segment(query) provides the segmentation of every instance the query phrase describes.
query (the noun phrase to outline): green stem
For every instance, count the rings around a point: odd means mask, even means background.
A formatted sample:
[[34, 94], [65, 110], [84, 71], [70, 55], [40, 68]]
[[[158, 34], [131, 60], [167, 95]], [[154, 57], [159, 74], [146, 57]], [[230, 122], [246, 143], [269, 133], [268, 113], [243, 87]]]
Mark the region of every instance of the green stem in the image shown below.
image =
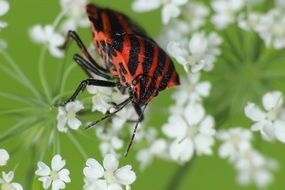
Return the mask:
[[45, 61], [44, 61], [47, 50], [47, 47], [43, 47], [43, 48], [40, 55], [39, 62], [39, 67], [38, 69], [40, 81], [44, 91], [46, 97], [49, 103], [50, 103], [52, 98], [51, 99], [51, 94], [48, 86], [46, 74], [45, 76], [45, 69], [44, 64], [45, 66]]
[[179, 167], [174, 174], [170, 180], [166, 188], [166, 190], [179, 190], [186, 176], [186, 173], [190, 171], [189, 170], [193, 164], [195, 160], [195, 157], [193, 157], [192, 160], [188, 161], [185, 165]]
[[75, 146], [81, 154], [84, 159], [87, 160], [88, 158], [88, 157], [87, 153], [86, 153], [81, 145], [71, 132], [68, 132], [67, 134], [70, 139]]
[[[3, 56], [6, 60], [9, 65], [10, 65], [14, 72], [12, 72], [7, 68], [5, 68], [5, 72], [13, 78], [15, 79], [26, 87], [31, 90], [31, 91], [34, 95], [35, 96], [39, 99], [41, 99], [41, 95], [37, 89], [36, 89], [34, 85], [28, 78], [16, 63], [6, 51], [3, 51], [1, 52]], [[2, 64], [2, 69], [4, 69], [4, 67]]]

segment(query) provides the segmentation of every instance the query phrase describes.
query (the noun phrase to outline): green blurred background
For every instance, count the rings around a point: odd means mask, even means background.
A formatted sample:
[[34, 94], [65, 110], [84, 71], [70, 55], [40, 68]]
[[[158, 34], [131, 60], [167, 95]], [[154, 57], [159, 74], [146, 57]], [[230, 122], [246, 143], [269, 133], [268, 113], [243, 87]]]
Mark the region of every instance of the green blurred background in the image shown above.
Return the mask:
[[[0, 32], [0, 38], [8, 41], [8, 51], [18, 64], [32, 81], [40, 88], [38, 77], [37, 65], [41, 49], [39, 45], [34, 44], [29, 37], [28, 31], [34, 24], [51, 24], [60, 11], [60, 6], [58, 1], [36, 0], [10, 0], [11, 8], [7, 15], [1, 18], [9, 23], [9, 27]], [[178, 190], [216, 190], [227, 189], [236, 190], [241, 189], [254, 190], [255, 186], [242, 187], [238, 186], [235, 180], [236, 175], [232, 165], [217, 157], [217, 151], [218, 143], [216, 143], [214, 150], [214, 155], [208, 157], [204, 156], [195, 158], [185, 172], [185, 176], [177, 176], [183, 182]], [[128, 163], [133, 165], [137, 175], [137, 180], [131, 187], [135, 190], [165, 190], [181, 166], [168, 161], [156, 160], [144, 171], [140, 173], [138, 165], [134, 158], [136, 154], [132, 153], [126, 158], [122, 158], [121, 164]], [[40, 147], [40, 149], [28, 149], [22, 148], [19, 152], [13, 147], [17, 147], [28, 138], [33, 138], [20, 136], [20, 139], [16, 136], [0, 144], [0, 148], [5, 147], [11, 154], [11, 160], [5, 170], [11, 169], [15, 169], [16, 180], [22, 184], [33, 183], [32, 189], [42, 189], [41, 184], [34, 178], [26, 174], [30, 164], [39, 161], [34, 159], [35, 151], [42, 151], [45, 147]], [[103, 6], [107, 6], [123, 12], [130, 16], [142, 25], [149, 33], [152, 37], [158, 35], [161, 27], [160, 16], [160, 10], [142, 14], [138, 14], [131, 11], [131, 0], [93, 0], [93, 2]], [[84, 159], [65, 134], [60, 134], [61, 144], [61, 154], [67, 162], [67, 167], [71, 172], [71, 178], [72, 182], [68, 184], [66, 189], [75, 190], [82, 189], [83, 183], [83, 176], [82, 171], [85, 164]], [[285, 172], [284, 168], [285, 152], [285, 148], [284, 144], [278, 143], [269, 143], [256, 139], [257, 143], [256, 148], [264, 154], [277, 160], [280, 164], [280, 169], [274, 173], [274, 182], [270, 185], [268, 189], [275, 190], [281, 190], [285, 189]], [[163, 93], [157, 98], [153, 102], [150, 109], [151, 115], [148, 120], [151, 125], [160, 128], [163, 123], [167, 120], [167, 114], [161, 116], [161, 109], [166, 110], [167, 106], [172, 102], [169, 97], [171, 90]], [[30, 96], [30, 94], [26, 89], [10, 78], [5, 73], [0, 72], [1, 91], [26, 96]], [[92, 141], [81, 135], [75, 134], [90, 157], [93, 157], [101, 161], [102, 157], [98, 150], [98, 145], [96, 140]], [[79, 68], [75, 68], [73, 72], [68, 84], [68, 89], [74, 89], [78, 82], [86, 78]], [[56, 70], [57, 59], [46, 56], [46, 63], [51, 65], [47, 71], [47, 76], [50, 76], [50, 86], [56, 84], [53, 80]], [[18, 122], [16, 118], [10, 117], [0, 116], [0, 134], [7, 130], [10, 126]], [[22, 106], [15, 102], [8, 101], [4, 98], [0, 98], [0, 109], [12, 108]], [[89, 29], [80, 29], [79, 33], [86, 43], [91, 37]], [[74, 46], [67, 55], [68, 63], [73, 64], [72, 59], [72, 54], [80, 51]], [[45, 157], [45, 161], [49, 163], [52, 156], [52, 150], [48, 150], [50, 153]], [[94, 133], [91, 129], [90, 131], [82, 131], [85, 133]], [[244, 123], [231, 123], [238, 126]], [[245, 118], [236, 118], [236, 122]], [[164, 119], [158, 120], [155, 119], [164, 117]], [[259, 99], [254, 102], [259, 102], [261, 98]], [[56, 127], [54, 126], [43, 126], [46, 127]]]

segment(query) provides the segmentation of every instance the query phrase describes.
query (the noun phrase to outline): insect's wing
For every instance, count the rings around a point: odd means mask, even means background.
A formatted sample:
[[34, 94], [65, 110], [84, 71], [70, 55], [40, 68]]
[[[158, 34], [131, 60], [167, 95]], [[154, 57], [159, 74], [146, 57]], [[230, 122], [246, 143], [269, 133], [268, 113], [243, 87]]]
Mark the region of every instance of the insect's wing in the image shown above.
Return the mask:
[[106, 35], [108, 35], [111, 37], [123, 35], [128, 34], [132, 34], [140, 36], [147, 39], [152, 40], [147, 34], [143, 28], [139, 25], [133, 21], [127, 16], [124, 14], [111, 9], [105, 8], [100, 8], [97, 6], [93, 4], [88, 4], [86, 10], [88, 16], [90, 20], [97, 32], [102, 32]]

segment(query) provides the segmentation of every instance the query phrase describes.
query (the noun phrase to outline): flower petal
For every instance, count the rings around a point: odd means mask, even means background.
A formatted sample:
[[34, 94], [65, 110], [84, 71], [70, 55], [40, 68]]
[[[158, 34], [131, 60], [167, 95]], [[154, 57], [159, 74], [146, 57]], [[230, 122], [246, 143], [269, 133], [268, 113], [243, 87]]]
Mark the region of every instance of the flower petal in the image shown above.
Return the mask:
[[62, 160], [62, 157], [58, 154], [56, 155], [52, 158], [51, 165], [51, 167], [53, 171], [58, 171], [62, 169], [65, 165], [66, 161], [65, 163], [65, 160]]
[[123, 190], [123, 189], [119, 184], [113, 183], [115, 184], [110, 184], [107, 189], [108, 190]]
[[274, 124], [274, 130], [276, 138], [280, 141], [284, 143], [285, 143], [285, 122], [283, 121], [278, 120], [278, 122], [277, 120]]
[[188, 122], [189, 125], [195, 125], [199, 124], [199, 123], [203, 118], [205, 115], [205, 111], [202, 105], [200, 104], [189, 104], [185, 109], [184, 116]]
[[65, 187], [65, 183], [63, 181], [59, 180], [54, 180], [52, 183], [52, 190], [58, 190], [66, 188]]
[[177, 115], [171, 115], [167, 124], [165, 124], [162, 128], [163, 133], [169, 137], [172, 138], [177, 138], [185, 136], [186, 131], [187, 129], [187, 125], [185, 121], [181, 116]]
[[83, 172], [86, 177], [93, 179], [97, 179], [101, 178], [104, 174], [104, 170], [100, 163], [96, 160], [92, 158], [89, 158], [86, 162], [86, 166], [88, 166], [84, 168]]
[[189, 139], [187, 138], [182, 141], [180, 140], [175, 140], [170, 146], [170, 154], [171, 158], [179, 162], [183, 163], [188, 161], [192, 158], [194, 151], [194, 147], [192, 141]]
[[263, 96], [263, 102], [264, 108], [268, 111], [272, 110], [273, 109], [277, 108], [281, 106], [283, 102], [283, 97], [282, 93], [278, 91], [276, 91], [267, 93]]
[[0, 149], [0, 166], [2, 166], [6, 165], [8, 160], [9, 160], [9, 156], [8, 152], [4, 149]]
[[0, 0], [0, 16], [1, 16], [7, 13], [8, 12], [10, 7], [8, 2], [3, 0]]
[[260, 121], [265, 119], [265, 113], [260, 110], [258, 106], [253, 103], [248, 103], [245, 108], [245, 115], [249, 118], [254, 121]]
[[58, 172], [59, 178], [61, 180], [66, 183], [72, 182], [71, 181], [71, 180], [69, 176], [70, 173], [68, 169], [63, 169]]
[[132, 171], [132, 166], [128, 165], [123, 167], [122, 167], [117, 170], [116, 169], [115, 175], [119, 183], [125, 185], [129, 185], [133, 183], [136, 179], [136, 175], [134, 171]]
[[104, 168], [107, 170], [115, 171], [118, 168], [119, 162], [115, 156], [116, 155], [111, 154], [107, 154], [104, 158], [103, 163]]
[[50, 169], [46, 164], [40, 161], [39, 163], [38, 161], [38, 165], [37, 163], [38, 168], [35, 173], [36, 175], [41, 176], [46, 176], [50, 175], [51, 170]]
[[75, 118], [70, 118], [68, 121], [68, 126], [72, 129], [76, 130], [80, 127], [82, 123], [79, 119]]
[[135, 0], [133, 4], [132, 5], [132, 9], [137, 12], [145, 12], [150, 11], [156, 9], [160, 6], [160, 1], [158, 0]]

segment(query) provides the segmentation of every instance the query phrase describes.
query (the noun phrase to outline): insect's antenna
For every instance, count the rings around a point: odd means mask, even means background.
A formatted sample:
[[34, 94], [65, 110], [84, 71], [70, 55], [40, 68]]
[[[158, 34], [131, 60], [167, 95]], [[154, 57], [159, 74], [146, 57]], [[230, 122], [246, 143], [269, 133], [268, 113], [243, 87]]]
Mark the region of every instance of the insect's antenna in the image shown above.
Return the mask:
[[131, 99], [132, 98], [129, 98], [127, 99], [118, 105], [120, 106], [117, 110], [113, 112], [108, 114], [100, 119], [88, 125], [85, 129], [88, 129], [92, 127], [98, 123], [110, 117], [111, 117], [118, 112], [123, 109], [126, 105], [130, 103]]
[[128, 144], [127, 150], [126, 151], [124, 155], [126, 157], [127, 157], [133, 142], [133, 140], [134, 140], [137, 129], [142, 116], [143, 116], [145, 110], [147, 106], [147, 105], [143, 108], [142, 112], [139, 117], [138, 121], [137, 121], [134, 129], [133, 132], [132, 136]]

